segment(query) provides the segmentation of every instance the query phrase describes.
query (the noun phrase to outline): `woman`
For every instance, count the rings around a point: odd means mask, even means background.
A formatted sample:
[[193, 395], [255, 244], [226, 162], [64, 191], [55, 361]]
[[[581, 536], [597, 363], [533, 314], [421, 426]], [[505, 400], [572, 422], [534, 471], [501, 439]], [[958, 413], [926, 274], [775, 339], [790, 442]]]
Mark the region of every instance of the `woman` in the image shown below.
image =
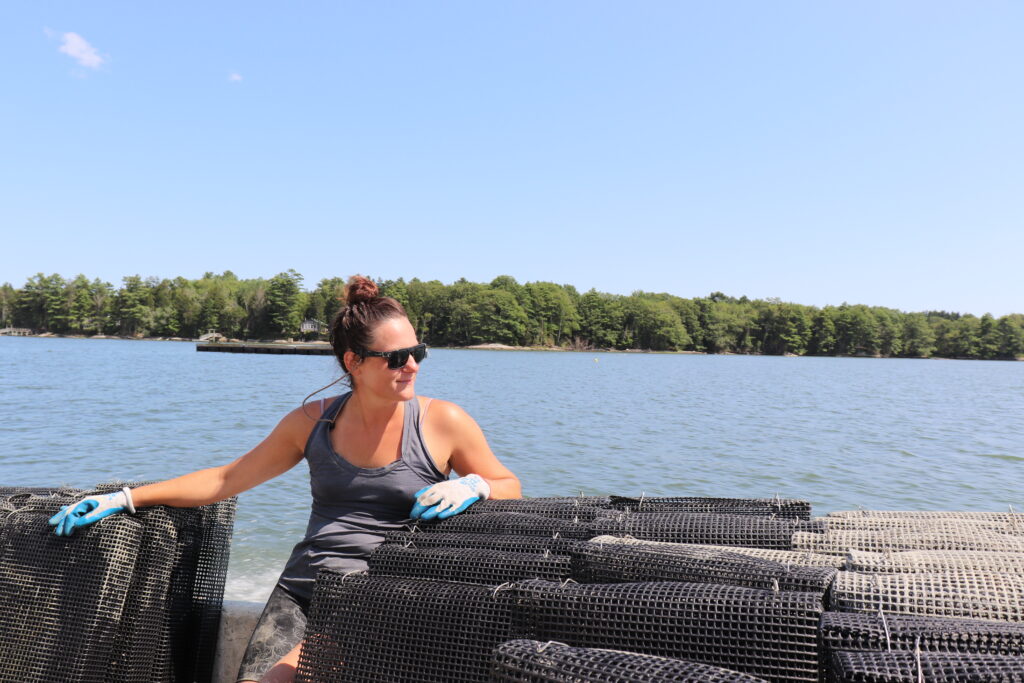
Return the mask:
[[[366, 556], [380, 543], [386, 531], [403, 527], [410, 517], [429, 519], [455, 515], [480, 498], [518, 498], [521, 494], [518, 478], [497, 460], [476, 422], [454, 403], [415, 396], [415, 379], [426, 352], [399, 302], [379, 295], [375, 284], [358, 275], [348, 282], [346, 302], [332, 323], [331, 344], [352, 391], [300, 407], [287, 414], [265, 440], [234, 462], [165, 481], [79, 501], [50, 519], [60, 536], [114, 513], [155, 505], [200, 506], [231, 497], [285, 472], [305, 458], [309, 464], [313, 505], [305, 538], [296, 545], [258, 623], [245, 654], [237, 681], [292, 682], [316, 572], [325, 567], [346, 571], [366, 568]], [[449, 481], [452, 470], [461, 477]]]

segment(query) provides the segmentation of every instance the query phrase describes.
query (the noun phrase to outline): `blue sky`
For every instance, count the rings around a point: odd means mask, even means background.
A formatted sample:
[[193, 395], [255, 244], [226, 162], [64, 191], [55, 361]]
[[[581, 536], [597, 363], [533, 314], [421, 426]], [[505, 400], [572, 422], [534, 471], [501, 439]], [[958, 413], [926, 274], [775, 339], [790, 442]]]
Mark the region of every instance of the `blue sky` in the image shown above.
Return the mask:
[[1007, 2], [732, 2], [401, 2], [182, 2], [10, 2], [0, 7], [0, 155], [0, 280], [19, 286], [33, 273], [85, 274], [118, 283], [123, 275], [200, 277], [205, 270], [267, 277], [294, 267], [311, 287], [323, 277], [364, 273], [385, 277], [487, 281], [501, 273], [618, 293], [661, 290], [688, 297], [715, 291], [817, 305], [850, 303], [999, 314], [1024, 311], [1024, 4]]

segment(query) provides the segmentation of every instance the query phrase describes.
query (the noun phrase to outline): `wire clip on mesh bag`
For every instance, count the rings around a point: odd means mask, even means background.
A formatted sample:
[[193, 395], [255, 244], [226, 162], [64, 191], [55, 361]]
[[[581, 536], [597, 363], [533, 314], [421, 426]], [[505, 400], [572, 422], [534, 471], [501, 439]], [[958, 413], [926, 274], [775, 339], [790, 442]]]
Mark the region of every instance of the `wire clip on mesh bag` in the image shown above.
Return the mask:
[[517, 553], [486, 549], [446, 548], [406, 548], [389, 543], [377, 547], [368, 559], [369, 571], [371, 575], [403, 576], [495, 585], [526, 579], [563, 580], [571, 575], [571, 560], [569, 556], [546, 553]]
[[893, 574], [865, 573], [840, 571], [833, 586], [831, 597], [831, 609], [848, 612], [910, 614], [1024, 622], [1024, 576], [984, 571], [957, 570], [945, 572], [913, 574]]
[[300, 656], [296, 680], [302, 683], [358, 683], [443, 681], [452, 682], [486, 680], [491, 652], [497, 645], [521, 635], [512, 631], [512, 592], [506, 587], [392, 577], [375, 577], [360, 573], [346, 575], [323, 570], [318, 576], [310, 608], [305, 641]]
[[807, 591], [823, 594], [834, 580], [837, 570], [832, 567], [808, 567], [787, 565], [728, 551], [681, 544], [626, 544], [589, 541], [578, 543], [573, 551], [573, 578], [582, 583], [608, 583], [654, 581], [678, 581], [700, 583], [718, 583], [755, 588]]
[[1024, 655], [1024, 624], [984, 620], [876, 613], [870, 614], [826, 612], [821, 619], [821, 632], [823, 644], [831, 650], [913, 651], [919, 647], [922, 651]]
[[592, 524], [595, 534], [628, 535], [638, 539], [682, 543], [705, 544], [791, 550], [793, 533], [808, 522], [754, 516], [677, 512], [650, 512], [646, 513], [626, 513], [613, 517], [596, 519]]
[[836, 683], [1006, 683], [1024, 681], [1024, 659], [1009, 655], [886, 652], [840, 651], [833, 654], [832, 672]]
[[637, 512], [689, 512], [763, 516], [789, 519], [810, 520], [811, 506], [808, 501], [792, 499], [758, 499], [695, 497], [644, 497], [636, 498], [617, 496], [610, 496], [611, 507], [624, 511]]
[[469, 515], [458, 515], [442, 521], [420, 522], [416, 525], [417, 531], [433, 533], [443, 532], [507, 534], [543, 536], [553, 536], [557, 533], [562, 538], [587, 539], [594, 535], [591, 524], [516, 512], [495, 512]]
[[691, 660], [775, 681], [817, 681], [819, 673], [818, 626], [822, 609], [820, 595], [805, 592], [764, 590], [724, 585], [669, 582], [606, 584], [585, 584], [524, 581], [512, 586], [518, 607], [515, 613], [518, 630], [538, 640], [550, 640], [574, 646], [604, 648]]
[[669, 681], [687, 683], [764, 683], [762, 679], [721, 668], [684, 660], [603, 649], [571, 647], [560, 643], [525, 640], [514, 640], [503, 643], [495, 649], [492, 656], [491, 683], [661, 683]]
[[48, 523], [50, 513], [28, 510], [8, 512], [0, 531], [0, 641], [3, 655], [0, 659], [0, 680], [24, 683], [67, 681], [103, 683], [108, 680], [110, 662], [136, 562], [142, 527], [137, 521], [123, 516], [113, 517], [79, 531], [73, 538], [56, 537]]

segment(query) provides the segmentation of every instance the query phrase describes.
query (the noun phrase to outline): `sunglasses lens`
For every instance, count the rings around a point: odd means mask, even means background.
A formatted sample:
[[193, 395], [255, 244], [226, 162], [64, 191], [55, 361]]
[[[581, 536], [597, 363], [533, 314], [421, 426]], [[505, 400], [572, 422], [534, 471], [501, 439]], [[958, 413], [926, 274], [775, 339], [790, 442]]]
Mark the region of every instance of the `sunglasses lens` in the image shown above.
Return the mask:
[[407, 364], [410, 353], [408, 349], [402, 349], [391, 352], [388, 357], [388, 369], [398, 369], [402, 368]]
[[427, 353], [427, 349], [425, 344], [415, 346], [412, 351], [412, 355], [415, 361], [419, 363], [426, 357]]

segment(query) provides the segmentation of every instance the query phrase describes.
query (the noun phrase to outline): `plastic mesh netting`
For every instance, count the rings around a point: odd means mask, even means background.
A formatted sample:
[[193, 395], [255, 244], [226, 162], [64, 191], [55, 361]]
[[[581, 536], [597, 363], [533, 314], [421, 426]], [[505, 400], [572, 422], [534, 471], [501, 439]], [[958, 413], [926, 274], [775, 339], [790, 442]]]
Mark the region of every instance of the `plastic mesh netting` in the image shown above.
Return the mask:
[[863, 550], [876, 552], [914, 550], [967, 550], [1024, 552], [1024, 538], [990, 531], [979, 530], [967, 531], [962, 529], [957, 531], [920, 531], [890, 530], [886, 531], [868, 530], [842, 530], [823, 533], [807, 533], [800, 531], [793, 534], [793, 549], [802, 550], [823, 554], [844, 555], [850, 550]]
[[[109, 667], [104, 680], [122, 683], [153, 680], [182, 681], [208, 680], [212, 673], [236, 501], [230, 499], [213, 505], [197, 508], [154, 507], [141, 510], [134, 516], [119, 515], [80, 529], [70, 538], [57, 538], [47, 524], [43, 534], [70, 548], [84, 529], [104, 534], [110, 519], [129, 519], [143, 528], [136, 549], [137, 559], [121, 614]], [[5, 499], [22, 513], [32, 512], [47, 519], [64, 505], [74, 503], [83, 496], [120, 489], [123, 483], [101, 485], [91, 492], [68, 489], [47, 489], [45, 494], [16, 494]]]
[[421, 522], [417, 525], [418, 531], [431, 533], [444, 532], [504, 534], [551, 536], [557, 533], [561, 538], [587, 539], [594, 535], [589, 523], [571, 521], [531, 514], [512, 512], [496, 512], [470, 515], [457, 515], [445, 520], [433, 522]]
[[496, 585], [524, 579], [535, 579], [560, 580], [569, 577], [572, 571], [571, 557], [547, 553], [518, 553], [487, 549], [447, 548], [407, 548], [390, 544], [378, 546], [368, 559], [369, 573], [374, 575], [404, 576]]
[[1024, 575], [968, 570], [947, 571], [949, 572], [889, 574], [840, 571], [833, 586], [830, 607], [840, 611], [897, 613], [999, 620], [1015, 622], [1024, 621]]
[[579, 542], [573, 552], [573, 578], [580, 582], [595, 583], [658, 581], [679, 581], [699, 583], [720, 583], [754, 588], [825, 592], [834, 580], [837, 570], [832, 567], [808, 567], [787, 565], [728, 551], [707, 549], [679, 544], [671, 545], [606, 543], [592, 542]]
[[132, 578], [142, 530], [138, 522], [122, 516], [105, 520], [87, 529], [81, 529], [72, 540], [55, 536], [47, 522], [50, 514], [36, 511], [14, 511], [6, 516], [0, 536], [0, 639], [3, 655], [0, 659], [0, 680], [7, 681], [51, 683], [55, 681], [103, 682], [107, 680], [109, 664]]
[[545, 643], [529, 640], [514, 640], [498, 645], [493, 654], [490, 681], [495, 683], [658, 683], [670, 681], [690, 683], [756, 683], [762, 679], [721, 668], [689, 661], [603, 649], [569, 647], [560, 643]]
[[1024, 659], [1013, 656], [974, 654], [912, 653], [892, 652], [840, 651], [834, 654], [832, 671], [837, 683], [930, 683], [934, 682], [951, 683], [1007, 683], [1024, 681]]
[[512, 593], [491, 586], [393, 577], [376, 577], [363, 574], [345, 575], [323, 571], [318, 576], [310, 609], [305, 642], [300, 656], [296, 680], [309, 683], [404, 681], [486, 681], [491, 651], [498, 645], [521, 635], [512, 631]]
[[994, 520], [1010, 523], [1016, 523], [1019, 527], [1024, 528], [1024, 513], [1018, 512], [972, 511], [895, 511], [873, 510], [854, 510], [852, 511], [837, 511], [829, 512], [826, 516], [830, 518], [901, 518], [934, 519]]
[[834, 555], [817, 554], [807, 551], [797, 551], [775, 550], [759, 548], [746, 548], [737, 546], [708, 545], [677, 543], [641, 540], [630, 537], [604, 535], [592, 538], [589, 542], [600, 543], [618, 543], [640, 545], [666, 546], [671, 547], [679, 546], [716, 551], [725, 551], [768, 560], [786, 565], [803, 566], [817, 566], [842, 568], [846, 566], [845, 558]]
[[953, 534], [995, 533], [1016, 536], [1024, 535], [1024, 524], [1019, 525], [1016, 521], [1007, 521], [980, 518], [964, 519], [952, 517], [929, 518], [921, 517], [901, 517], [831, 518], [825, 517], [815, 520], [824, 523], [827, 531], [878, 531]]
[[953, 550], [919, 551], [908, 551], [885, 553], [853, 550], [848, 553], [847, 568], [854, 571], [891, 573], [948, 571], [958, 569], [981, 570], [1010, 573], [1024, 573], [1024, 553], [989, 551], [957, 551]]
[[463, 514], [472, 514], [514, 512], [538, 515], [573, 521], [589, 521], [602, 514], [604, 510], [610, 509], [609, 497], [547, 497], [545, 498], [511, 499], [499, 499], [478, 501], [465, 510]]
[[798, 526], [812, 523], [755, 516], [676, 512], [651, 512], [642, 514], [624, 513], [619, 516], [595, 519], [592, 523], [595, 534], [628, 535], [638, 539], [684, 543], [738, 546], [784, 550], [792, 549], [792, 538]]
[[386, 532], [384, 545], [397, 545], [422, 549], [429, 548], [475, 548], [530, 553], [544, 553], [546, 550], [557, 554], [564, 554], [579, 541], [548, 536], [521, 536], [513, 534], [463, 533], [447, 532], [434, 532], [428, 533], [401, 531]]
[[644, 497], [636, 498], [617, 496], [610, 496], [610, 506], [620, 510], [636, 512], [676, 512], [721, 513], [735, 515], [752, 515], [805, 520], [810, 519], [811, 507], [809, 501], [790, 499], [753, 499], [698, 497]]
[[864, 614], [837, 612], [827, 612], [822, 616], [821, 629], [823, 643], [833, 650], [874, 650], [881, 651], [896, 650], [911, 651], [918, 647], [923, 651], [946, 652], [965, 652], [1024, 655], [1024, 624], [984, 620], [890, 614]]
[[562, 584], [544, 581], [523, 581], [508, 590], [515, 595], [518, 607], [515, 614], [522, 631], [539, 640], [553, 640], [575, 646], [605, 648], [693, 660], [776, 681], [817, 681], [819, 669], [817, 629], [822, 607], [819, 594], [793, 591], [770, 591], [734, 586], [672, 582], [605, 584]]

